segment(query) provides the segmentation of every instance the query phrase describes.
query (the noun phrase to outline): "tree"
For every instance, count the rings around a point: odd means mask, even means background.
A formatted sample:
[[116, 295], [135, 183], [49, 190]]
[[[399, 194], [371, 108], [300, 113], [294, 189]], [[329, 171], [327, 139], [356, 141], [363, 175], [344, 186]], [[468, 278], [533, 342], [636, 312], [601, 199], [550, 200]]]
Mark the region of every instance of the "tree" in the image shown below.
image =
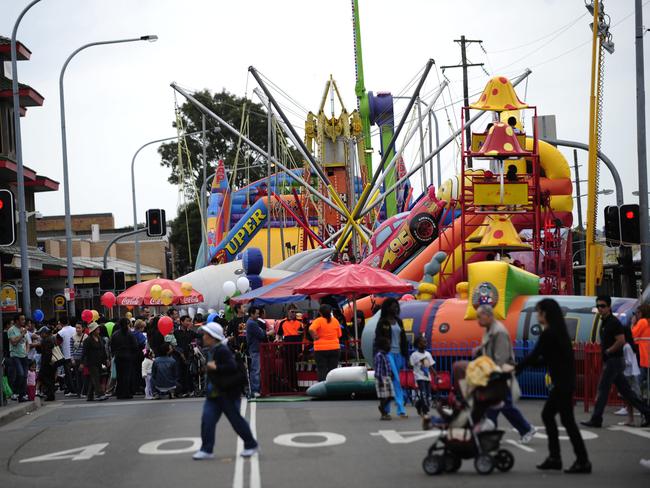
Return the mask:
[[[171, 227], [171, 231], [169, 239], [173, 252], [174, 267], [176, 271], [176, 277], [186, 274], [194, 270], [195, 260], [200, 247], [202, 238], [201, 229], [201, 222], [198, 205], [195, 200], [179, 207], [177, 217], [170, 223]], [[189, 223], [189, 234], [190, 248], [188, 252], [188, 221]]]

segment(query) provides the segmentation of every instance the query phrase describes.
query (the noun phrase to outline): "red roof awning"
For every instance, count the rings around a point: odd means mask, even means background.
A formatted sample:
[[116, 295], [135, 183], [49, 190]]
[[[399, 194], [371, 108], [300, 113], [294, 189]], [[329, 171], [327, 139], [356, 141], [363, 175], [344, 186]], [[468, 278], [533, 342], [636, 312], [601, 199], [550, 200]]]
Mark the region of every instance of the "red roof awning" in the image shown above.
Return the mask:
[[[10, 39], [3, 37], [0, 41], [0, 60], [5, 61], [11, 61], [11, 48]], [[18, 41], [16, 43], [17, 60], [20, 61], [25, 60], [29, 60], [31, 56], [31, 52], [28, 48]]]
[[[16, 180], [17, 164], [13, 161], [6, 159], [0, 158], [0, 176], [3, 180], [7, 180], [11, 182], [15, 182]], [[25, 180], [30, 180], [34, 181], [36, 178], [36, 172], [25, 166], [23, 166], [24, 170], [24, 176]]]
[[[31, 87], [24, 87], [19, 89], [19, 100], [22, 107], [38, 106], [42, 106], [44, 101], [44, 97]], [[13, 95], [12, 89], [5, 89], [0, 91], [0, 98], [11, 99]]]
[[59, 189], [59, 182], [53, 180], [49, 178], [43, 176], [37, 175], [35, 181], [26, 181], [25, 184], [26, 187], [32, 187], [35, 192], [56, 191]]

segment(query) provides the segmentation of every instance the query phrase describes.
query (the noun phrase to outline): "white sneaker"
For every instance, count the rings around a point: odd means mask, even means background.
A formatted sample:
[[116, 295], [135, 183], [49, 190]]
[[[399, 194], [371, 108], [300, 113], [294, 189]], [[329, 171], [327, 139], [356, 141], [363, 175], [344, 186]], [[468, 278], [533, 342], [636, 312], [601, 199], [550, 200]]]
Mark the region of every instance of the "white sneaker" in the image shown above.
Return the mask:
[[523, 444], [528, 444], [532, 441], [534, 437], [537, 432], [537, 430], [535, 427], [531, 427], [531, 430], [522, 436], [521, 435], [520, 443]]
[[14, 394], [16, 393], [12, 394], [10, 398], [12, 399], [10, 400], [17, 401], [19, 397], [18, 394]]
[[646, 468], [650, 469], [650, 459], [641, 459], [640, 461], [640, 465]]
[[253, 398], [257, 398], [261, 397], [261, 394], [259, 392], [255, 392], [253, 395]]
[[620, 416], [624, 416], [628, 415], [628, 411], [626, 407], [623, 407], [618, 410], [614, 412], [614, 415]]
[[247, 458], [252, 456], [258, 452], [258, 448], [257, 447], [255, 448], [249, 449], [245, 449], [240, 453], [241, 457]]
[[205, 452], [200, 450], [199, 449], [192, 457], [192, 459], [197, 460], [205, 460], [214, 459], [214, 454]]

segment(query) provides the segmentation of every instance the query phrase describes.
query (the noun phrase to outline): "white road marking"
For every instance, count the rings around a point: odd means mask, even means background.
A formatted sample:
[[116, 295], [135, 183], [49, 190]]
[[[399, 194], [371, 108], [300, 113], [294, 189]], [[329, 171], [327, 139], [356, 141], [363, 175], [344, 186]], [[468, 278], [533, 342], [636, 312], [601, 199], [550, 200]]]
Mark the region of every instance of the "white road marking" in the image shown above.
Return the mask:
[[374, 433], [369, 434], [373, 436], [381, 436], [388, 442], [391, 444], [407, 444], [427, 439], [440, 437], [441, 433], [440, 429], [434, 429], [427, 431], [403, 431], [399, 432], [394, 430], [380, 430]]
[[107, 447], [110, 443], [99, 443], [53, 453], [21, 460], [20, 463], [51, 461], [56, 461], [69, 459], [73, 461], [88, 460], [96, 456], [101, 456], [106, 453], [102, 450]]
[[[181, 438], [171, 438], [153, 441], [144, 444], [139, 448], [138, 453], [148, 455], [164, 455], [181, 454], [199, 451], [201, 444], [201, 438], [197, 437], [183, 437]], [[185, 447], [174, 449], [161, 449], [160, 447], [165, 444], [171, 443], [174, 442], [190, 443], [189, 447]]]
[[[237, 440], [237, 446], [236, 453], [235, 470], [233, 480], [233, 488], [243, 488], [244, 480], [244, 459], [240, 456], [243, 449], [243, 441], [238, 435]], [[240, 409], [240, 413], [244, 418], [245, 416], [248, 402], [246, 398], [242, 398]]]
[[68, 403], [62, 403], [59, 408], [67, 409], [80, 408], [91, 408], [95, 409], [100, 408], [123, 406], [144, 405], [153, 406], [165, 404], [180, 404], [202, 402], [205, 398], [187, 398], [189, 399], [157, 400], [146, 400], [124, 401], [109, 400], [104, 402], [100, 402]]
[[607, 429], [613, 431], [620, 431], [624, 432], [641, 437], [645, 438], [650, 439], [650, 431], [636, 427], [622, 426], [612, 426]]
[[[259, 460], [259, 453], [255, 453], [251, 458], [250, 488], [261, 488], [261, 478]], [[252, 433], [254, 438], [257, 439], [256, 418], [257, 403], [252, 401], [250, 411], [250, 425]]]
[[514, 446], [526, 452], [533, 453], [531, 452], [536, 452], [536, 450], [526, 445], [524, 445], [516, 441], [511, 439], [507, 439], [505, 442]]
[[[328, 432], [301, 432], [299, 433], [292, 433], [279, 435], [274, 438], [274, 443], [282, 446], [291, 447], [307, 448], [324, 447], [328, 447], [342, 444], [346, 442], [346, 437], [340, 434]], [[315, 442], [299, 442], [294, 439], [302, 437], [320, 437], [324, 439], [323, 441]]]
[[[585, 430], [580, 430], [581, 435], [584, 441], [590, 440], [594, 440], [598, 438], [597, 434], [591, 431]], [[548, 439], [544, 426], [535, 426], [537, 432], [533, 438], [544, 440]], [[571, 439], [569, 439], [568, 435], [563, 435], [559, 434], [559, 440], [567, 441]], [[566, 429], [562, 426], [558, 426], [558, 430], [561, 431], [566, 432]], [[516, 429], [511, 429], [515, 432], [517, 432]]]

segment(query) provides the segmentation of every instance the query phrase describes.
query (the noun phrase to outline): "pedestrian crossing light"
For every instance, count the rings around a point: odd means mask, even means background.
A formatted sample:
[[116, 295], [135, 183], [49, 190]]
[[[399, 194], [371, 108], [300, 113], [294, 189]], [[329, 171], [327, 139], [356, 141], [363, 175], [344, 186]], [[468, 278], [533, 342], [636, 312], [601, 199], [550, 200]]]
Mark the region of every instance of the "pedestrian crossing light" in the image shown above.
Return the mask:
[[161, 237], [166, 235], [166, 225], [165, 210], [161, 209], [149, 209], [146, 213], [146, 229], [147, 236], [152, 237]]
[[9, 246], [15, 243], [15, 226], [16, 220], [14, 202], [14, 195], [10, 190], [4, 189], [0, 189], [0, 246]]
[[605, 226], [605, 231], [606, 245], [609, 247], [619, 247], [621, 244], [620, 212], [618, 206], [608, 206], [604, 208]]
[[621, 240], [625, 245], [640, 244], [641, 241], [640, 236], [639, 204], [627, 204], [620, 207], [620, 220]]

